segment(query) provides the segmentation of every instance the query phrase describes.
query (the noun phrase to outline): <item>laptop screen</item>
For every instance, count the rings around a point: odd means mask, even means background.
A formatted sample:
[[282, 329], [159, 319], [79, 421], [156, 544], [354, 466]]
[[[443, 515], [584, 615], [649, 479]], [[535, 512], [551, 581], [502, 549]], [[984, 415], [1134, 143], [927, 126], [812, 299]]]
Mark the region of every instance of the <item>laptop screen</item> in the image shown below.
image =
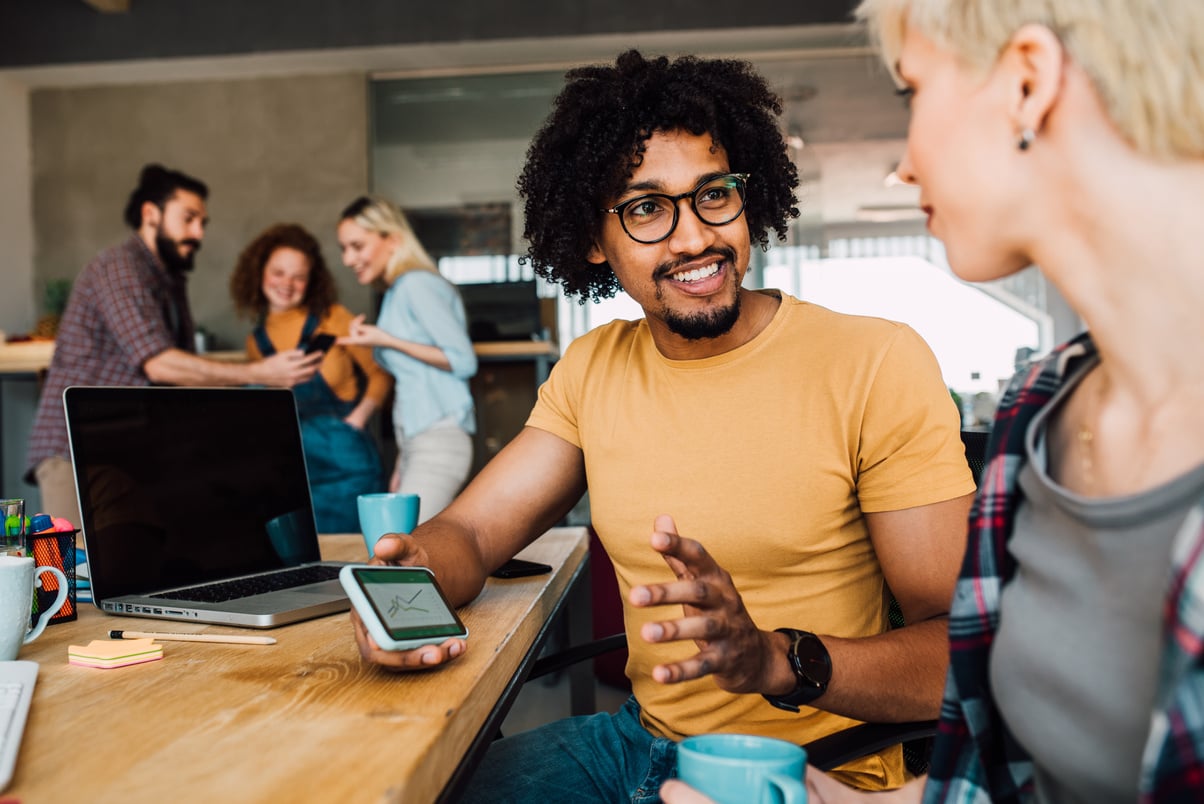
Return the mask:
[[71, 387], [63, 393], [92, 586], [97, 599], [157, 591], [320, 560], [319, 549], [294, 398], [290, 390], [143, 387], [121, 388]]

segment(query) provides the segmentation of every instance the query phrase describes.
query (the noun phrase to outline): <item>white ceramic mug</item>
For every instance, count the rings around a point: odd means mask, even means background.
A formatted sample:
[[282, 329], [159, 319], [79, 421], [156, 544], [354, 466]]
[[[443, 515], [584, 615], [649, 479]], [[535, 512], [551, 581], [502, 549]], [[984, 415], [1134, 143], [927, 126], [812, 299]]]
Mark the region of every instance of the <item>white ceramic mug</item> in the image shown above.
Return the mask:
[[[29, 557], [0, 556], [0, 660], [7, 661], [15, 660], [21, 647], [39, 637], [50, 618], [62, 608], [68, 597], [68, 582], [63, 572], [51, 566], [39, 566], [35, 568], [33, 559]], [[31, 629], [30, 622], [34, 590], [34, 579], [45, 572], [53, 573], [58, 579], [58, 594], [49, 608], [41, 613], [35, 625]]]

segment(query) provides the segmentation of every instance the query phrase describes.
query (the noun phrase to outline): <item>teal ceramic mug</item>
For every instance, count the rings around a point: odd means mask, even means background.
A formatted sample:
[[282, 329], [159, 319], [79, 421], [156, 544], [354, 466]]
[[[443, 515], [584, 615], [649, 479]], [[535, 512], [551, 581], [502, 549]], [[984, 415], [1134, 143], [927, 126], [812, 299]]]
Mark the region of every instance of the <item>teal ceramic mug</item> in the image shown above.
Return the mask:
[[803, 778], [806, 756], [805, 750], [795, 744], [772, 738], [734, 734], [706, 734], [687, 738], [679, 743], [677, 755], [677, 771], [680, 779], [719, 804], [805, 804], [807, 799]]
[[395, 493], [360, 494], [357, 498], [357, 505], [360, 525], [369, 557], [373, 555], [375, 544], [384, 533], [410, 533], [416, 527], [419, 515], [420, 499], [418, 495]]

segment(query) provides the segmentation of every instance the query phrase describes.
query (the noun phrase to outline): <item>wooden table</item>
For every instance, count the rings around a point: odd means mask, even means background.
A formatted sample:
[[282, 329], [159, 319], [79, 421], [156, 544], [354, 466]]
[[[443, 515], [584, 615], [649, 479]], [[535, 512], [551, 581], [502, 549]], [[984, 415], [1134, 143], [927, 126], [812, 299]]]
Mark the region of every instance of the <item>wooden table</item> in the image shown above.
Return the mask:
[[[361, 662], [346, 613], [261, 632], [279, 639], [273, 647], [163, 641], [164, 659], [111, 671], [67, 665], [67, 646], [107, 637], [108, 629], [230, 633], [240, 629], [105, 615], [86, 603], [78, 621], [51, 626], [19, 656], [42, 665], [13, 783], [6, 793], [26, 804], [69, 801], [106, 802], [402, 802], [412, 804], [453, 798], [491, 740], [539, 650], [551, 622], [575, 587], [585, 586], [588, 542], [585, 528], [553, 528], [520, 555], [553, 565], [553, 574], [510, 580], [490, 579], [481, 597], [459, 611], [470, 632], [468, 652], [442, 669], [395, 675]], [[322, 536], [323, 557], [335, 560], [360, 560], [364, 549], [359, 535]]]
[[42, 340], [10, 343], [0, 343], [0, 375], [30, 379], [35, 378], [39, 372], [48, 368], [53, 354], [54, 340]]

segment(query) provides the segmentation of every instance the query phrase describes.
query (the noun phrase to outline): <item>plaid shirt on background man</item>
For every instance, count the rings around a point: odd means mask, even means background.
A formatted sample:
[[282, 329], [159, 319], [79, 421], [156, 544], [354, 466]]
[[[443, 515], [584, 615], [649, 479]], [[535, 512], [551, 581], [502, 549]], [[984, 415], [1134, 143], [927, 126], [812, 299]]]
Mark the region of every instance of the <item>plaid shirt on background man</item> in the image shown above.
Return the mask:
[[62, 397], [63, 390], [70, 385], [140, 386], [150, 383], [141, 365], [147, 360], [175, 346], [193, 352], [194, 326], [186, 295], [186, 275], [168, 272], [136, 233], [117, 246], [105, 250], [90, 262], [76, 279], [56, 337], [54, 353], [41, 394], [31, 434], [27, 457], [28, 483], [38, 462], [53, 456], [69, 457], [69, 451]]
[[[1024, 439], [1028, 424], [1073, 373], [1071, 363], [1097, 355], [1089, 334], [1083, 334], [1016, 376], [1003, 396], [990, 438], [987, 467], [970, 518], [970, 541], [956, 589], [949, 622], [951, 661], [931, 768], [924, 796], [925, 804], [945, 802], [1022, 802], [1034, 799], [1032, 760], [1007, 730], [994, 703], [989, 685], [989, 656], [998, 624], [1002, 589], [1015, 573], [1015, 562], [1006, 549], [1021, 498], [1017, 480], [1024, 461]], [[1204, 801], [1204, 508], [1204, 500], [1192, 510], [1175, 539], [1164, 609], [1164, 644], [1157, 697], [1143, 759], [1138, 801], [1145, 804]]]

